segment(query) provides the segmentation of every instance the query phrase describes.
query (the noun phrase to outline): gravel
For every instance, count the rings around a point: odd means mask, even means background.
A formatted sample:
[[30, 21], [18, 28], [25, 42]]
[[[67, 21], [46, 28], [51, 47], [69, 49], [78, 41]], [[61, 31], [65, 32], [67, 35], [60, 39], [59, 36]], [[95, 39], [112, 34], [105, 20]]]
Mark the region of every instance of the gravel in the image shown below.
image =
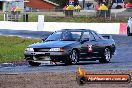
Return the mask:
[[[128, 83], [121, 83], [123, 84], [119, 83], [118, 84], [116, 83], [95, 83], [87, 84], [89, 83], [82, 85], [78, 85], [76, 81], [76, 72], [59, 73], [57, 72], [44, 72], [40, 73], [33, 73], [17, 74], [4, 74], [0, 75], [0, 88], [81, 88], [79, 87], [84, 88], [132, 88], [132, 82]], [[102, 70], [98, 71], [87, 71], [88, 74], [128, 74], [132, 75], [132, 70]]]

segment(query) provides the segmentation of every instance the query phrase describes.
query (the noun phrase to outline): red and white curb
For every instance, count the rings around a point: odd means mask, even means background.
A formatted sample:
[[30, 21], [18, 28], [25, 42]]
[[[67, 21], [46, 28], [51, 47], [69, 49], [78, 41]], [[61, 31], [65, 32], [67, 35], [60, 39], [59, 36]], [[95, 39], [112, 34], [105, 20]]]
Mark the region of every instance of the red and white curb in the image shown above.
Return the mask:
[[128, 34], [127, 33], [127, 23], [120, 23], [120, 25], [119, 34], [124, 35]]

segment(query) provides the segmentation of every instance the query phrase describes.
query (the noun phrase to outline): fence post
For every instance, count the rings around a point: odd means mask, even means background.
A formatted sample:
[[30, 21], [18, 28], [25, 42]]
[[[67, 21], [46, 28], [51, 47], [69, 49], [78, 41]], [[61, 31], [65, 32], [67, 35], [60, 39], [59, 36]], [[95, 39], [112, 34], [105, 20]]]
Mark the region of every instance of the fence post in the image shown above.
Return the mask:
[[43, 31], [44, 27], [44, 15], [38, 15], [38, 20], [37, 31]]

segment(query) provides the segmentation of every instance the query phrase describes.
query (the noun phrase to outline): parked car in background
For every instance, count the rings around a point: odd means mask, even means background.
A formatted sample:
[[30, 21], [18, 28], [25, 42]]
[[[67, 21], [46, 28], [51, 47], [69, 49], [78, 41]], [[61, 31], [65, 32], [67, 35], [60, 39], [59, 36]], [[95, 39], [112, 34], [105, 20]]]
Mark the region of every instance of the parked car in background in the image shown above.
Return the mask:
[[114, 54], [116, 47], [115, 48], [115, 43], [111, 36], [102, 36], [96, 32], [92, 30], [84, 29], [62, 29], [64, 30], [57, 31], [52, 34], [45, 40], [39, 43], [29, 45], [26, 49], [24, 53], [26, 59], [32, 67], [33, 66], [38, 66], [41, 64], [40, 61], [46, 61], [61, 62], [66, 64], [67, 65], [72, 64], [76, 64], [80, 61], [94, 61], [99, 60], [100, 63], [106, 63], [110, 62], [111, 59], [113, 54]]
[[120, 9], [124, 8], [124, 0], [114, 0], [113, 3], [112, 8], [115, 9]]
[[128, 36], [132, 36], [132, 17], [129, 17], [128, 22], [127, 30], [127, 34]]

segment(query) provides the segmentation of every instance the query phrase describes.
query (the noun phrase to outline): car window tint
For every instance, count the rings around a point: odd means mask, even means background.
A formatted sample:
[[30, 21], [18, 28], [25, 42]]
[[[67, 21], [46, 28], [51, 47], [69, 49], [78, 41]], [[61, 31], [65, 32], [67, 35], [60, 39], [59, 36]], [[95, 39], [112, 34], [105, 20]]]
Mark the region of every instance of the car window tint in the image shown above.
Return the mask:
[[61, 33], [63, 32], [56, 32], [54, 33], [47, 38], [46, 40], [59, 40], [61, 36]]
[[93, 32], [92, 33], [94, 36], [96, 40], [100, 40], [101, 39], [97, 33]]
[[46, 40], [47, 41], [54, 41], [58, 40], [67, 41], [76, 41], [80, 40], [82, 32], [68, 31], [65, 31], [61, 32], [56, 32], [49, 36]]
[[80, 40], [81, 34], [81, 32], [70, 31], [66, 31], [62, 33], [62, 40], [76, 40], [76, 41]]
[[84, 32], [83, 37], [82, 35], [82, 40], [87, 39], [91, 40], [95, 40], [94, 36], [89, 32]]
[[63, 33], [62, 31], [62, 35], [61, 40], [73, 40], [72, 33], [68, 31], [64, 31]]
[[81, 34], [81, 32], [72, 32], [73, 37], [72, 35], [73, 39], [78, 40], [80, 40]]

